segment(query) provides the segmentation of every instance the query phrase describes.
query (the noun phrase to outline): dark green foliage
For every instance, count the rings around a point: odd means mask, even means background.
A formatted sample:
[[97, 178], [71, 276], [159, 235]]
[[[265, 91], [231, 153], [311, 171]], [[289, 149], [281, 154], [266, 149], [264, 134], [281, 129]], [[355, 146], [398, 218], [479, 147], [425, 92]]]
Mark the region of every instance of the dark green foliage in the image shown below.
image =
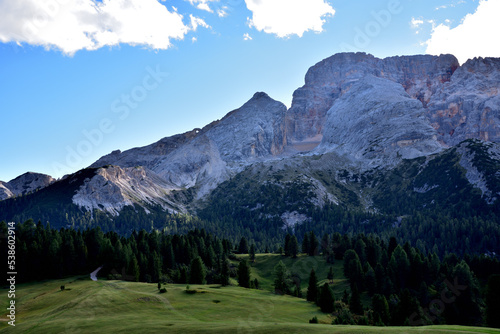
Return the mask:
[[64, 291], [65, 290], [65, 286], [63, 285], [61, 285], [60, 288], [61, 291]]
[[330, 267], [327, 277], [328, 281], [329, 279], [330, 284], [333, 284], [334, 274], [333, 267]]
[[326, 283], [321, 287], [317, 303], [323, 313], [332, 313], [334, 310], [334, 305], [335, 299], [333, 295], [333, 292], [330, 287], [328, 283]]
[[274, 268], [274, 290], [276, 294], [281, 294], [281, 295], [290, 293], [290, 289], [288, 281], [288, 272], [285, 264], [281, 261], [279, 261], [279, 262]]
[[364, 311], [363, 312], [363, 307], [361, 303], [361, 299], [359, 291], [357, 285], [355, 284], [352, 288], [351, 296], [349, 302], [349, 309], [352, 313], [362, 315]]
[[285, 242], [284, 246], [285, 256], [289, 256], [295, 258], [296, 258], [299, 251], [299, 248], [298, 241], [295, 235], [286, 234], [285, 238]]
[[387, 300], [384, 295], [376, 294], [372, 297], [372, 304], [374, 323], [377, 325], [389, 325], [390, 321], [390, 313], [389, 306]]
[[205, 278], [206, 274], [205, 266], [204, 265], [202, 259], [198, 256], [191, 261], [190, 270], [190, 274], [189, 283], [192, 284], [205, 284], [206, 282]]
[[318, 323], [318, 319], [317, 316], [314, 316], [313, 318], [309, 320], [309, 323], [313, 324], [317, 324]]
[[255, 254], [256, 256], [255, 252], [256, 252], [255, 248], [255, 244], [252, 243], [250, 247], [249, 253], [249, 257], [250, 261], [254, 262], [255, 260]]
[[500, 328], [500, 275], [493, 275], [489, 278], [486, 293], [486, 322], [489, 327]]
[[238, 253], [241, 254], [248, 254], [249, 250], [248, 246], [248, 242], [246, 238], [244, 237], [243, 236], [240, 240], [238, 248]]
[[166, 293], [167, 291], [167, 289], [165, 288], [161, 288], [159, 291], [159, 293]]
[[239, 286], [246, 288], [250, 288], [250, 274], [251, 270], [247, 260], [241, 260], [238, 266], [237, 273]]
[[225, 286], [229, 285], [230, 271], [230, 264], [228, 260], [227, 259], [223, 259], [221, 265], [221, 277], [220, 284], [224, 286]]
[[306, 298], [307, 300], [312, 302], [316, 302], [318, 298], [318, 289], [317, 284], [318, 284], [316, 275], [314, 269], [311, 269], [310, 276], [309, 274], [308, 288]]

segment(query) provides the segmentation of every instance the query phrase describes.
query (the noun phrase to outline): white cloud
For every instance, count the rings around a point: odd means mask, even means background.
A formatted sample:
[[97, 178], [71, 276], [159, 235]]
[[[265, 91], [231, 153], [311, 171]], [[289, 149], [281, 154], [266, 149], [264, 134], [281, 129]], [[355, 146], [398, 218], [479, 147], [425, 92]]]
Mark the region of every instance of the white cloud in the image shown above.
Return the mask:
[[245, 0], [247, 7], [253, 14], [252, 18], [248, 21], [250, 27], [254, 27], [258, 30], [281, 37], [285, 37], [295, 35], [302, 37], [303, 33], [310, 30], [317, 32], [323, 32], [324, 18], [335, 14], [335, 10], [324, 0]]
[[194, 43], [198, 40], [197, 39], [196, 37], [192, 37], [192, 43]]
[[243, 38], [245, 41], [254, 39], [247, 33], [246, 32], [243, 36]]
[[198, 9], [207, 11], [211, 13], [213, 13], [213, 10], [210, 8], [209, 3], [212, 2], [217, 2], [220, 0], [186, 0], [190, 3]]
[[435, 10], [447, 9], [448, 8], [453, 8], [461, 4], [467, 3], [463, 0], [459, 0], [458, 2], [454, 3], [447, 4], [439, 6], [436, 7]]
[[191, 14], [190, 13], [191, 26], [191, 30], [196, 31], [199, 26], [203, 27], [208, 29], [211, 28], [203, 19], [196, 17]]
[[416, 19], [412, 17], [410, 24], [413, 29], [417, 29], [425, 22], [421, 19]]
[[111, 46], [121, 44], [144, 45], [154, 49], [168, 49], [171, 45], [170, 39], [182, 39], [191, 30], [195, 30], [199, 26], [206, 27], [200, 22], [191, 18], [191, 27], [183, 23], [183, 16], [175, 12], [171, 12], [156, 0], [105, 0], [98, 2], [91, 0], [67, 0], [51, 1], [29, 0], [0, 0], [0, 12], [2, 16], [0, 23], [0, 42], [11, 42], [24, 43], [43, 46], [48, 49], [58, 49], [69, 56], [82, 49], [95, 50], [105, 46]]
[[455, 55], [462, 64], [468, 59], [476, 57], [500, 57], [500, 45], [497, 41], [496, 37], [500, 29], [500, 20], [498, 20], [500, 13], [500, 1], [496, 0], [481, 0], [475, 13], [467, 15], [457, 27], [451, 29], [449, 25], [441, 24], [434, 27], [430, 39], [426, 42], [427, 46], [427, 53], [436, 55], [444, 53], [450, 53]]
[[228, 14], [226, 10], [228, 9], [226, 8], [228, 7], [224, 6], [223, 7], [217, 10], [217, 15], [221, 18], [226, 17]]
[[417, 19], [413, 17], [412, 18], [410, 22], [410, 26], [414, 31], [415, 29], [415, 33], [418, 34], [421, 32], [421, 27], [424, 23], [424, 22], [421, 18]]

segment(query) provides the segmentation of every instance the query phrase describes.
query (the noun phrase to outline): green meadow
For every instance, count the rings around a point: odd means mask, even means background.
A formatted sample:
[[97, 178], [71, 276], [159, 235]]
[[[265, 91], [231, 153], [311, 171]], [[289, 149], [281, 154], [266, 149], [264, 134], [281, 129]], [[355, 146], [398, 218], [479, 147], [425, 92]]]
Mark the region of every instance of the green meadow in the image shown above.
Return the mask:
[[[276, 295], [270, 292], [272, 288], [272, 271], [278, 260], [283, 259], [289, 269], [299, 274], [300, 269], [306, 272], [302, 284], [306, 289], [309, 268], [316, 266], [320, 282], [324, 280], [329, 267], [319, 258], [300, 257], [296, 259], [285, 259], [278, 255], [258, 255], [256, 262], [252, 264], [252, 278], [258, 278], [261, 283], [261, 290], [246, 289], [235, 286], [221, 287], [217, 285], [190, 285], [194, 293], [186, 293], [186, 285], [166, 284], [167, 293], [159, 294], [156, 284], [101, 280], [95, 282], [86, 277], [76, 277], [17, 285], [16, 295], [16, 327], [9, 326], [3, 310], [0, 325], [0, 333], [187, 333], [381, 333], [500, 333], [500, 330], [485, 328], [453, 326], [395, 327], [335, 326], [330, 324], [333, 318], [320, 312], [319, 308], [303, 299]], [[336, 295], [340, 294], [347, 285], [341, 272], [341, 261], [334, 265], [335, 273], [334, 284]], [[5, 311], [8, 304], [7, 290], [2, 291], [0, 302]], [[309, 319], [318, 316], [320, 324], [308, 324]], [[65, 285], [65, 290], [61, 292], [60, 285]]]

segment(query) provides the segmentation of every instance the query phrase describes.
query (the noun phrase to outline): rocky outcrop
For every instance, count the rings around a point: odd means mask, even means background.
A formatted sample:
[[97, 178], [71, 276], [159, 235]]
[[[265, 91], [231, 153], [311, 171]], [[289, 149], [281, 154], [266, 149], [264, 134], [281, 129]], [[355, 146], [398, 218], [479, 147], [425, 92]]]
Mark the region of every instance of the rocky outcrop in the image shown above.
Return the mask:
[[346, 155], [354, 160], [363, 162], [366, 167], [383, 166], [394, 166], [403, 159], [410, 159], [439, 152], [443, 149], [436, 139], [436, 132], [428, 123], [422, 103], [409, 95], [400, 84], [390, 80], [371, 76], [367, 76], [352, 85], [348, 92], [334, 102], [333, 106], [328, 112], [322, 142], [315, 152], [324, 153], [333, 151]]
[[122, 168], [114, 166], [104, 168], [100, 168], [92, 178], [87, 178], [72, 199], [73, 203], [90, 211], [96, 209], [102, 210], [115, 215], [126, 206], [132, 206], [135, 204], [142, 206], [147, 210], [147, 205], [161, 205], [165, 210], [176, 211], [172, 209], [177, 206], [168, 199], [168, 195], [177, 188], [149, 170], [143, 167]]
[[0, 182], [0, 200], [3, 200], [13, 196], [17, 196], [26, 194], [30, 192], [38, 190], [46, 187], [55, 181], [55, 179], [48, 175], [37, 173], [27, 172], [8, 182]]
[[464, 140], [474, 138], [486, 141], [500, 142], [500, 58], [476, 58], [468, 61], [453, 74], [450, 82], [444, 85], [432, 98], [428, 107], [428, 116], [432, 125], [437, 130], [439, 141], [448, 146], [454, 146]]
[[420, 100], [425, 108], [433, 95], [443, 83], [449, 81], [451, 76], [459, 65], [458, 61], [453, 55], [432, 56], [428, 55], [395, 57], [380, 59], [366, 53], [343, 53], [337, 54], [318, 63], [309, 69], [305, 78], [305, 85], [294, 92], [292, 105], [287, 114], [287, 128], [290, 144], [299, 145], [303, 142], [320, 142], [326, 118], [326, 114], [336, 100], [346, 93], [355, 82], [369, 75], [388, 79], [400, 84], [412, 98]]

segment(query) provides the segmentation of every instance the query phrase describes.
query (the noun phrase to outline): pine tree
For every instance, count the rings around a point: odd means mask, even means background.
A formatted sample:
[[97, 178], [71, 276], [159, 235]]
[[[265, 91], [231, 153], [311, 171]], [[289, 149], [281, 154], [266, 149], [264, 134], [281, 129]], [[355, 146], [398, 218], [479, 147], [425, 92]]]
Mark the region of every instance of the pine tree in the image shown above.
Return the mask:
[[286, 267], [284, 263], [280, 260], [278, 264], [274, 267], [274, 274], [275, 278], [274, 283], [274, 289], [276, 294], [285, 294], [289, 293], [289, 288], [287, 280], [288, 276], [287, 268]]
[[304, 253], [308, 254], [309, 252], [310, 245], [309, 241], [309, 237], [308, 233], [305, 233], [304, 236], [302, 243], [302, 253]]
[[284, 247], [283, 247], [285, 255], [286, 256], [290, 256], [290, 244], [291, 236], [288, 232], [285, 237], [284, 243]]
[[225, 286], [229, 285], [230, 269], [230, 265], [229, 261], [225, 258], [221, 261], [221, 285]]
[[376, 294], [372, 297], [372, 303], [373, 313], [374, 319], [376, 324], [385, 325], [389, 325], [390, 319], [390, 313], [388, 304], [387, 300], [384, 295]]
[[249, 256], [250, 261], [254, 262], [256, 257], [255, 251], [256, 252], [255, 248], [255, 244], [252, 243], [250, 247]]
[[206, 272], [202, 259], [198, 256], [191, 261], [190, 270], [190, 274], [189, 283], [192, 284], [204, 284], [206, 283], [205, 276], [206, 276]]
[[239, 244], [238, 251], [239, 254], [248, 254], [249, 250], [248, 246], [248, 242], [246, 238], [244, 237], [242, 237]]
[[134, 255], [132, 258], [131, 269], [131, 274], [134, 279], [135, 282], [138, 282], [140, 277], [140, 271], [137, 259]]
[[243, 260], [239, 262], [238, 269], [237, 268], [238, 282], [239, 286], [246, 288], [250, 288], [250, 267], [247, 260]]
[[318, 299], [318, 305], [321, 309], [322, 312], [327, 313], [332, 313], [334, 310], [334, 304], [335, 300], [333, 294], [333, 293], [328, 283], [324, 283], [324, 284], [321, 289], [320, 292]]
[[364, 314], [363, 313], [363, 307], [361, 303], [361, 299], [359, 291], [357, 285], [355, 284], [352, 289], [351, 293], [351, 297], [349, 303], [349, 309], [352, 313], [360, 315]]
[[318, 249], [319, 243], [313, 231], [310, 232], [309, 241], [309, 250], [308, 252], [309, 256], [313, 256], [318, 254]]
[[308, 301], [315, 302], [317, 301], [318, 295], [317, 278], [314, 269], [311, 269], [310, 275], [309, 278], [308, 288], [306, 298]]
[[295, 235], [293, 235], [290, 240], [289, 245], [289, 256], [296, 258], [299, 250], [298, 249], [298, 241]]

